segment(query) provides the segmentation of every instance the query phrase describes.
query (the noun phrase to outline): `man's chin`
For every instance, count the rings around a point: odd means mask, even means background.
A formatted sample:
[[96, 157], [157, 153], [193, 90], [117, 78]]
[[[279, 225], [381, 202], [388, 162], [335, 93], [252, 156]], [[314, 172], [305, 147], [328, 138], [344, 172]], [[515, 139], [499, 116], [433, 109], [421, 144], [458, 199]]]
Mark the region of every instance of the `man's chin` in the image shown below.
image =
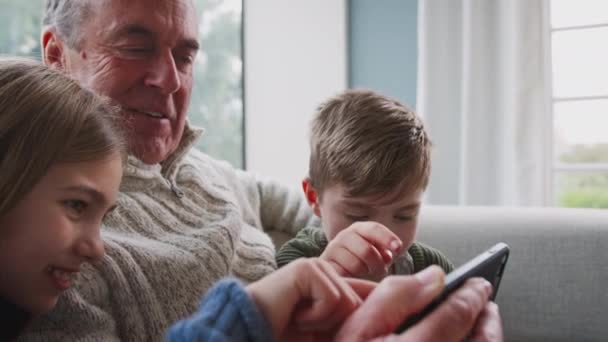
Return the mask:
[[168, 143], [167, 145], [164, 141], [161, 143], [155, 142], [147, 144], [136, 143], [135, 146], [131, 145], [132, 147], [130, 152], [136, 157], [146, 164], [152, 165], [160, 163], [169, 157], [169, 156], [174, 150], [174, 148], [170, 148]]

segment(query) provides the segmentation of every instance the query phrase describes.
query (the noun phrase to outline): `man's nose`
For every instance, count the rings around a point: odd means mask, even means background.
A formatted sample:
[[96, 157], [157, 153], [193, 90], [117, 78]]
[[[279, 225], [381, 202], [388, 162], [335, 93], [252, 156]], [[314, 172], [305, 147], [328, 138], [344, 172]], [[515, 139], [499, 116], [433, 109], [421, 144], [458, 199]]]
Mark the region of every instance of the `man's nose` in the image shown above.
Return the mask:
[[165, 51], [155, 56], [155, 60], [152, 64], [145, 80], [145, 85], [155, 87], [161, 90], [163, 94], [168, 95], [177, 91], [181, 85], [180, 75], [173, 55], [170, 51]]

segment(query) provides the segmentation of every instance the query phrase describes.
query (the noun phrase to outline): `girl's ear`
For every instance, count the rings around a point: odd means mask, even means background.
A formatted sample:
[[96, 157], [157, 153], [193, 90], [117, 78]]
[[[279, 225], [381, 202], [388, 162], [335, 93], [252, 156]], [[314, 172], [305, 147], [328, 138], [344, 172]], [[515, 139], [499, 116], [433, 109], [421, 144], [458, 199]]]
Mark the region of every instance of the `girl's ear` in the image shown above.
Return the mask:
[[310, 177], [303, 178], [302, 185], [303, 191], [308, 203], [316, 216], [321, 217], [320, 206], [319, 207], [318, 195], [316, 189], [312, 186]]

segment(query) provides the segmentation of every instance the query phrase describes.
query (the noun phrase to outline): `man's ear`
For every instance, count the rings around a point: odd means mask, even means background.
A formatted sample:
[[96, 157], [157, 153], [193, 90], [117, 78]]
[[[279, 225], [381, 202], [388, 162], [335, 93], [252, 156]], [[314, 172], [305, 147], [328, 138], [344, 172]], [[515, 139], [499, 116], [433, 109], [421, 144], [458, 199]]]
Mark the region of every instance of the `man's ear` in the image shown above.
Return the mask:
[[66, 70], [66, 53], [65, 46], [63, 42], [52, 27], [48, 27], [43, 29], [41, 38], [42, 54], [42, 59], [45, 65], [46, 65], [59, 70]]
[[320, 207], [319, 204], [318, 195], [316, 189], [312, 186], [310, 177], [303, 178], [302, 185], [303, 191], [308, 203], [316, 216], [321, 217]]

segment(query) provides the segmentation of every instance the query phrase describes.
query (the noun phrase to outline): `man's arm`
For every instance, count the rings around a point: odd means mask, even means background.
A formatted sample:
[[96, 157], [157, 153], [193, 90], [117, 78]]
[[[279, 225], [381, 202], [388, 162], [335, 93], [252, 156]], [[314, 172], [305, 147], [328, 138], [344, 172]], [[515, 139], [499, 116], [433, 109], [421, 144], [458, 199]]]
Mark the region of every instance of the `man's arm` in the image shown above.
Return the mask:
[[301, 191], [298, 191], [296, 187], [289, 187], [272, 180], [268, 180], [257, 177], [253, 174], [238, 170], [237, 175], [246, 188], [247, 196], [250, 203], [259, 214], [259, 218], [264, 231], [268, 232], [277, 231], [285, 233], [293, 237], [298, 231], [307, 226], [319, 226], [318, 220], [313, 214]]
[[166, 337], [166, 342], [204, 341], [268, 341], [273, 339], [272, 332], [272, 327], [260, 311], [241, 283], [233, 279], [226, 279], [219, 282], [207, 292], [197, 312], [190, 316], [179, 321], [168, 330]]
[[195, 149], [188, 156], [199, 169], [205, 170], [207, 181], [217, 180], [221, 179], [221, 183], [218, 187], [229, 187], [224, 189], [238, 204], [242, 217], [246, 223], [262, 229], [270, 235], [282, 235], [282, 242], [294, 237], [299, 230], [308, 226], [319, 226], [318, 220], [313, 214], [302, 192], [298, 190], [296, 186], [289, 187], [278, 182], [263, 178], [251, 172], [240, 170], [235, 168], [225, 161], [217, 160]]

